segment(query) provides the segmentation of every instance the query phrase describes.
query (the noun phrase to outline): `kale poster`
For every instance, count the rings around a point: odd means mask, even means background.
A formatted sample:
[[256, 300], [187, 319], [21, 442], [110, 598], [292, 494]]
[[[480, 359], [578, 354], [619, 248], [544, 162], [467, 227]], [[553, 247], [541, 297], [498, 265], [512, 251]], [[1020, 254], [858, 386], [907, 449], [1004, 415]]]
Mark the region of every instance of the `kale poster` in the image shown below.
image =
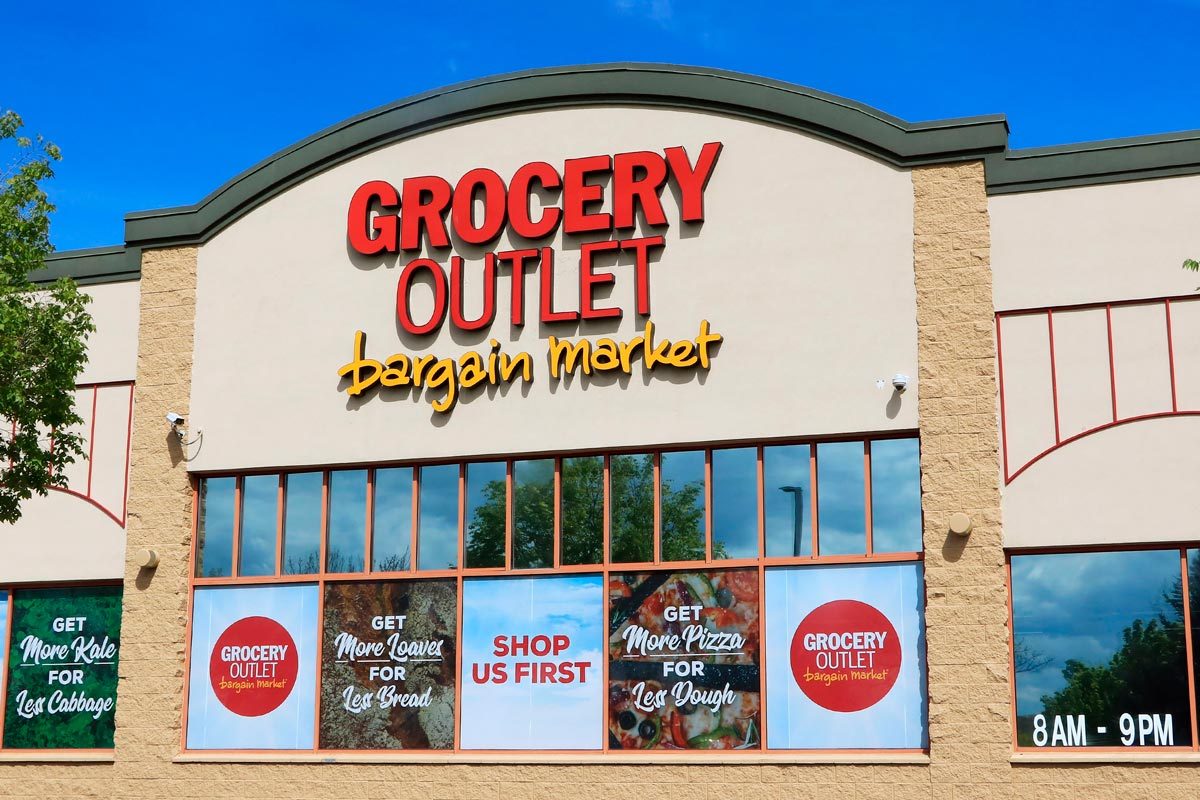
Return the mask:
[[758, 570], [743, 569], [666, 573], [614, 575], [610, 585], [608, 728], [610, 749], [760, 749], [760, 619]]
[[456, 585], [454, 580], [330, 583], [325, 590], [320, 725], [320, 747], [324, 749], [452, 749], [454, 742], [454, 711], [457, 611]]
[[8, 749], [113, 748], [122, 590], [119, 586], [17, 590], [12, 593], [10, 639], [3, 746]]

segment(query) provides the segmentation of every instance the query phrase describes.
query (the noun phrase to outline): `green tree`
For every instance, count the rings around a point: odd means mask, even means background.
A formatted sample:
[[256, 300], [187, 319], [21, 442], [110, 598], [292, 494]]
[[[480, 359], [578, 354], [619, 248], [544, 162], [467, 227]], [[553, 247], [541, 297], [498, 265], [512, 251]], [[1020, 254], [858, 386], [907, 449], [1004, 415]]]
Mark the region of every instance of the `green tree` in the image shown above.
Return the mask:
[[86, 363], [86, 339], [95, 328], [86, 309], [89, 298], [81, 293], [73, 281], [63, 278], [50, 287], [39, 287], [30, 282], [29, 273], [41, 267], [53, 248], [49, 240], [49, 216], [54, 209], [40, 184], [53, 176], [52, 163], [62, 158], [57, 147], [40, 137], [21, 136], [22, 119], [10, 110], [0, 115], [0, 145], [13, 153], [0, 175], [0, 522], [14, 522], [21, 516], [20, 504], [34, 494], [45, 495], [50, 487], [66, 487], [65, 467], [86, 456], [82, 436], [71, 429], [83, 422], [74, 409], [76, 379]]

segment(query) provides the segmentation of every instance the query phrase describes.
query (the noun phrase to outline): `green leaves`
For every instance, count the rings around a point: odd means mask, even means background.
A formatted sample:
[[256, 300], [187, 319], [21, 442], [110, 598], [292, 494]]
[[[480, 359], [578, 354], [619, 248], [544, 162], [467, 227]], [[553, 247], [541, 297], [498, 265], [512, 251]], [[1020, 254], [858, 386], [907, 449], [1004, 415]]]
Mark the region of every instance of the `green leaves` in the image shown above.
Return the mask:
[[40, 184], [54, 175], [51, 162], [61, 160], [60, 150], [40, 137], [18, 136], [23, 123], [15, 111], [0, 113], [0, 159], [12, 153], [0, 175], [0, 522], [15, 522], [20, 516], [20, 503], [35, 494], [45, 495], [49, 487], [67, 485], [63, 468], [86, 456], [81, 436], [71, 428], [83, 422], [74, 409], [76, 381], [86, 362], [86, 341], [94, 326], [85, 306], [90, 300], [71, 280], [63, 278], [50, 287], [36, 286], [29, 281], [29, 273], [41, 267], [53, 248], [49, 239], [49, 215], [55, 210]]

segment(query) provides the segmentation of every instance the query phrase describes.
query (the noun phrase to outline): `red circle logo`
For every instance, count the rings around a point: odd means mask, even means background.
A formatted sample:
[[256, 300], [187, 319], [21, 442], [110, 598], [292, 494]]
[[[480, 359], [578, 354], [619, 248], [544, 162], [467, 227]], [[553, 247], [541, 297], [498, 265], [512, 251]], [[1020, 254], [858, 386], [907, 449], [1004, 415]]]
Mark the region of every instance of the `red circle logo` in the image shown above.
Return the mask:
[[821, 605], [808, 614], [796, 629], [791, 645], [790, 658], [794, 678], [801, 689], [813, 702], [831, 711], [854, 712], [870, 707], [887, 695], [896, 681], [902, 658], [901, 647], [893, 625], [879, 610], [865, 603], [853, 600], [838, 600]]
[[252, 717], [262, 716], [276, 709], [287, 699], [295, 685], [299, 664], [294, 641], [287, 630], [274, 620], [258, 615], [234, 621], [217, 639], [210, 658], [210, 681], [217, 699], [230, 711], [241, 716]]

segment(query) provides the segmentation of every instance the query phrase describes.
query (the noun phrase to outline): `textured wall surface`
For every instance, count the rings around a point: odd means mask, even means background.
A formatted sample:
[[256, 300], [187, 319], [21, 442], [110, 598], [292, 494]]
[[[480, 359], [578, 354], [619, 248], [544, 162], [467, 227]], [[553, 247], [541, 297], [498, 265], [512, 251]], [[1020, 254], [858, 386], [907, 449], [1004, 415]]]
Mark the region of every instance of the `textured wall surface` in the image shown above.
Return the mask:
[[[171, 798], [554, 798], [558, 800], [632, 795], [642, 800], [661, 798], [972, 798], [1181, 798], [1198, 796], [1194, 773], [1190, 767], [1165, 765], [1011, 764], [1011, 732], [1004, 566], [1000, 535], [1000, 495], [988, 216], [980, 163], [915, 170], [915, 264], [925, 527], [931, 752], [929, 764], [584, 765], [282, 764], [173, 763], [180, 749], [188, 559], [192, 521], [191, 488], [182, 454], [162, 419], [167, 410], [188, 413], [197, 252], [192, 249], [151, 251], [144, 254], [138, 381], [134, 422], [129, 549], [156, 548], [163, 562], [153, 575], [130, 568], [126, 582], [115, 762], [111, 764], [0, 764], [0, 796]], [[947, 534], [947, 517], [956, 510], [971, 513], [976, 528], [965, 542]]]

